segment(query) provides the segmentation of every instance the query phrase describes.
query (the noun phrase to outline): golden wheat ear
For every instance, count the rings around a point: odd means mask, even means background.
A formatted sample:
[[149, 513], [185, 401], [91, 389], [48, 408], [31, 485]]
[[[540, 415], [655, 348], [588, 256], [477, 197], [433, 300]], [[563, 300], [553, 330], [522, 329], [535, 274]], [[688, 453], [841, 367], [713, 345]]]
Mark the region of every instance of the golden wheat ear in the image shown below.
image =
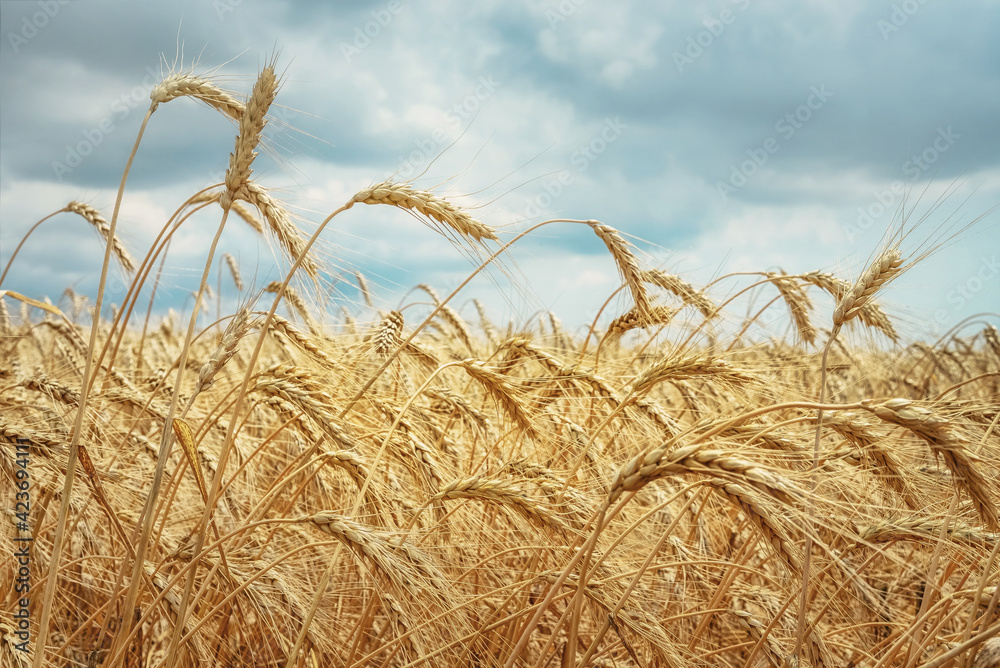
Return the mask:
[[189, 73], [173, 73], [165, 78], [150, 91], [151, 108], [154, 112], [159, 105], [181, 97], [192, 97], [219, 111], [228, 117], [239, 122], [246, 110], [246, 105], [235, 97], [212, 82], [207, 78]]
[[903, 262], [900, 252], [898, 248], [890, 248], [883, 252], [841, 298], [834, 311], [833, 320], [835, 329], [839, 329], [846, 322], [859, 315], [865, 304], [869, 302], [876, 292], [882, 288], [900, 272]]
[[624, 281], [632, 294], [635, 305], [635, 309], [638, 313], [647, 314], [653, 309], [643, 282], [639, 263], [630, 246], [616, 229], [597, 220], [591, 220], [586, 222], [604, 243], [614, 260]]
[[372, 205], [383, 204], [416, 211], [456, 232], [461, 236], [476, 242], [488, 241], [498, 241], [495, 231], [489, 226], [472, 218], [465, 210], [455, 205], [444, 198], [428, 191], [416, 189], [408, 184], [386, 181], [360, 191], [354, 195], [353, 201]]
[[113, 253], [125, 270], [130, 273], [136, 269], [136, 262], [117, 235], [111, 235], [111, 228], [106, 219], [94, 207], [72, 200], [66, 207], [67, 211], [77, 213], [95, 227], [107, 243], [111, 245]]

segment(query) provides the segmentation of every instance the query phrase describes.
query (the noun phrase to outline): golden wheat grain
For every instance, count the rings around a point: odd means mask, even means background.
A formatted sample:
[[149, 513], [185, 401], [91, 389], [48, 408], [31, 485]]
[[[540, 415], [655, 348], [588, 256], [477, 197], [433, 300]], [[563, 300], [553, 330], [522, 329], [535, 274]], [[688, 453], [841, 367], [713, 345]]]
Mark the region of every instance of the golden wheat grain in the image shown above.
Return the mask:
[[359, 489], [363, 488], [365, 480], [369, 477], [370, 473], [366, 463], [357, 453], [347, 450], [324, 451], [321, 456], [323, 457], [325, 462], [341, 468], [347, 472], [357, 485]]
[[[317, 326], [315, 321], [312, 317], [304, 300], [298, 293], [298, 292], [289, 286], [285, 286], [283, 297], [290, 303], [306, 324], [313, 335], [317, 335]], [[281, 287], [281, 282], [273, 281], [264, 288], [264, 292], [273, 294], [277, 294]]]
[[321, 530], [340, 539], [357, 555], [368, 558], [379, 571], [402, 590], [416, 597], [433, 597], [441, 601], [446, 600], [445, 579], [430, 556], [396, 537], [333, 512], [316, 513], [301, 520], [312, 524]]
[[613, 504], [625, 491], [635, 491], [655, 480], [677, 474], [699, 473], [721, 478], [726, 481], [740, 482], [752, 486], [786, 504], [793, 504], [805, 496], [795, 485], [781, 476], [761, 467], [757, 464], [724, 451], [704, 448], [699, 444], [676, 447], [664, 445], [634, 457], [619, 470], [608, 497], [608, 504]]
[[[740, 625], [754, 641], [759, 643], [763, 637], [763, 631], [767, 626], [747, 611], [739, 609], [731, 610], [731, 612], [737, 619]], [[765, 655], [770, 665], [774, 668], [784, 668], [784, 663], [782, 659], [787, 653], [770, 633], [763, 644]]]
[[433, 492], [441, 488], [443, 484], [443, 478], [433, 450], [425, 443], [416, 437], [411, 429], [406, 429], [406, 439], [410, 448], [410, 454], [419, 462], [426, 486], [429, 490]]
[[364, 299], [366, 306], [373, 309], [373, 304], [367, 280], [364, 275], [359, 271], [355, 271], [354, 274], [358, 283], [358, 287]]
[[[291, 222], [291, 218], [286, 209], [263, 188], [252, 182], [245, 185], [243, 189], [245, 199], [262, 213], [269, 227], [285, 250], [290, 260], [303, 256], [306, 245], [306, 241], [296, 226]], [[310, 251], [310, 254], [304, 256], [300, 265], [312, 279], [318, 279], [320, 272], [320, 267]]]
[[235, 355], [238, 343], [256, 323], [251, 318], [251, 313], [249, 307], [243, 306], [230, 321], [223, 333], [222, 339], [207, 361], [200, 367], [195, 389], [192, 396], [211, 387], [218, 372]]
[[594, 219], [586, 222], [604, 243], [614, 260], [622, 277], [632, 294], [636, 310], [648, 313], [651, 309], [651, 304], [643, 283], [639, 264], [629, 245], [616, 229]]
[[667, 355], [644, 368], [630, 383], [631, 395], [635, 397], [642, 397], [658, 384], [667, 381], [679, 381], [699, 377], [703, 377], [712, 382], [722, 382], [736, 384], [751, 383], [755, 381], [753, 376], [721, 359], [712, 359], [701, 354], [683, 356]]
[[111, 245], [114, 254], [124, 269], [130, 273], [134, 271], [136, 267], [135, 261], [117, 235], [111, 237], [111, 226], [100, 214], [97, 210], [86, 204], [75, 201], [71, 201], [66, 207], [65, 211], [76, 213], [81, 216], [95, 227], [107, 243]]
[[983, 642], [977, 654], [974, 662], [971, 668], [1000, 668], [1000, 638], [993, 637], [988, 639]]
[[[857, 316], [867, 326], [881, 331], [894, 342], [898, 342], [899, 336], [890, 320], [876, 300], [869, 299], [859, 309]], [[850, 283], [831, 274], [817, 271], [813, 271], [799, 276], [805, 281], [826, 291], [838, 302], [850, 291], [852, 287]]]
[[919, 503], [916, 490], [910, 482], [899, 462], [882, 444], [884, 438], [871, 430], [871, 425], [862, 421], [858, 415], [848, 412], [838, 412], [825, 417], [825, 424], [831, 427], [839, 434], [857, 446], [863, 453], [868, 455], [876, 463], [881, 478], [899, 494], [908, 507], [915, 509], [919, 507]]
[[665, 325], [669, 323], [676, 314], [678, 310], [660, 306], [654, 306], [646, 313], [634, 308], [615, 319], [609, 324], [607, 332], [608, 336], [615, 337], [634, 329]]
[[216, 109], [233, 120], [240, 121], [246, 109], [246, 105], [231, 94], [225, 91], [206, 78], [192, 74], [179, 72], [170, 74], [150, 90], [151, 111], [155, 111], [160, 104], [184, 96], [195, 98]]
[[27, 651], [23, 651], [19, 646], [22, 642], [16, 633], [15, 628], [9, 625], [4, 621], [0, 621], [0, 638], [2, 638], [2, 652], [0, 656], [6, 655], [9, 658], [4, 661], [4, 665], [12, 667], [19, 666], [26, 668], [31, 664], [30, 655]]
[[335, 442], [345, 449], [357, 449], [353, 440], [341, 426], [335, 423], [336, 413], [332, 405], [332, 398], [309, 371], [292, 365], [278, 364], [262, 372], [251, 385], [249, 392], [263, 392], [278, 400], [269, 404], [283, 411], [292, 413], [301, 412], [307, 416]]
[[965, 449], [961, 440], [954, 435], [950, 421], [907, 399], [892, 399], [878, 404], [869, 403], [864, 407], [883, 420], [906, 428], [925, 441], [934, 453], [942, 458], [954, 476], [956, 485], [967, 492], [982, 520], [993, 530], [1000, 530], [1000, 521], [986, 481]]
[[903, 262], [900, 252], [897, 248], [889, 248], [883, 252], [850, 289], [845, 292], [838, 302], [834, 312], [833, 319], [834, 326], [838, 328], [846, 322], [857, 316], [866, 303], [870, 301], [874, 294], [896, 276], [901, 270]]
[[10, 316], [6, 302], [3, 298], [0, 298], [0, 336], [10, 336], [12, 332], [12, 326]]
[[51, 438], [33, 430], [11, 424], [4, 419], [0, 423], [0, 435], [8, 444], [15, 444], [20, 441], [24, 441], [37, 448], [32, 450], [48, 457], [64, 456], [68, 449], [65, 442]]
[[385, 356], [395, 351], [403, 343], [402, 334], [404, 319], [402, 313], [398, 311], [391, 311], [381, 321], [371, 337], [372, 353], [379, 356]]
[[475, 352], [472, 342], [472, 335], [467, 325], [461, 317], [451, 306], [446, 304], [441, 306], [442, 303], [439, 295], [433, 288], [426, 284], [420, 284], [415, 287], [426, 292], [432, 299], [435, 305], [440, 307], [439, 315], [453, 327], [459, 338], [468, 350], [473, 353]]
[[664, 289], [681, 298], [684, 304], [694, 307], [700, 311], [705, 318], [712, 318], [718, 313], [715, 304], [689, 283], [678, 276], [669, 274], [659, 269], [648, 269], [640, 272], [641, 279]]
[[807, 344], [815, 343], [816, 331], [809, 319], [808, 315], [812, 308], [812, 303], [805, 291], [795, 280], [786, 275], [773, 272], [765, 272], [765, 277], [769, 279], [779, 292], [788, 307], [800, 339]]
[[223, 257], [228, 267], [237, 290], [242, 291], [244, 286], [240, 274], [238, 265], [236, 259], [230, 253], [226, 252]]
[[247, 199], [241, 190], [249, 183], [252, 170], [251, 166], [257, 154], [255, 150], [260, 140], [266, 121], [266, 115], [278, 91], [279, 83], [275, 73], [273, 64], [268, 64], [261, 71], [255, 84], [244, 113], [240, 114], [238, 130], [234, 152], [230, 156], [230, 161], [225, 180], [226, 192], [220, 197], [220, 204], [227, 210], [235, 199]]
[[32, 376], [21, 380], [18, 385], [50, 396], [54, 399], [62, 403], [73, 406], [79, 405], [79, 392], [67, 386], [52, 380], [45, 374], [40, 372]]
[[[916, 541], [921, 540], [936, 541], [939, 537], [944, 522], [941, 517], [917, 516], [907, 517], [882, 517], [877, 522], [857, 528], [857, 540], [872, 543], [883, 543], [893, 541]], [[947, 527], [947, 536], [950, 541], [991, 546], [997, 542], [1000, 534], [984, 532], [976, 528], [952, 521]]]
[[462, 366], [468, 374], [478, 382], [497, 403], [508, 417], [514, 422], [523, 433], [533, 438], [539, 438], [540, 434], [534, 422], [527, 409], [517, 396], [516, 388], [502, 375], [490, 369], [480, 361], [471, 359], [462, 361]]
[[342, 365], [331, 357], [315, 343], [313, 339], [296, 328], [290, 321], [274, 313], [268, 326], [271, 333], [280, 333], [299, 348], [305, 351], [315, 360], [326, 366], [343, 371]]
[[996, 327], [989, 325], [983, 329], [984, 338], [995, 356], [1000, 360], [1000, 336]]
[[431, 219], [443, 224], [463, 237], [479, 242], [483, 240], [498, 241], [498, 238], [491, 227], [474, 219], [465, 211], [444, 198], [427, 191], [416, 189], [408, 184], [385, 181], [360, 191], [353, 196], [353, 202], [373, 205], [383, 204], [416, 211]]
[[432, 497], [432, 500], [445, 500], [471, 498], [486, 500], [512, 510], [531, 523], [539, 526], [563, 530], [567, 529], [566, 525], [548, 509], [528, 497], [522, 489], [504, 480], [483, 478], [479, 476], [459, 478], [441, 487], [440, 491]]

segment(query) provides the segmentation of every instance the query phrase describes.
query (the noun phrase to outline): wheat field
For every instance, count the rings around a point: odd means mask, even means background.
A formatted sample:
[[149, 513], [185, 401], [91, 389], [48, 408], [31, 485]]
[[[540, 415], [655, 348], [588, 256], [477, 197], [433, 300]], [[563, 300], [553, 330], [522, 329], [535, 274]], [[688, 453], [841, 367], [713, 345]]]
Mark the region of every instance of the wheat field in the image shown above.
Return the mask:
[[[999, 666], [1000, 334], [984, 320], [966, 324], [936, 342], [904, 344], [877, 296], [920, 258], [893, 234], [858, 277], [760, 272], [748, 288], [726, 275], [701, 288], [641, 260], [620, 230], [597, 221], [546, 221], [517, 236], [502, 234], [454, 201], [408, 182], [375, 179], [305, 236], [278, 199], [252, 177], [252, 163], [281, 83], [269, 63], [246, 100], [191, 72], [173, 73], [156, 86], [136, 147], [159, 105], [189, 96], [235, 121], [238, 131], [225, 180], [189, 197], [140, 260], [117, 236], [118, 205], [128, 193], [125, 177], [111, 218], [78, 201], [57, 210], [83, 217], [107, 241], [100, 291], [59, 301], [0, 290], [0, 452], [6, 519], [0, 532], [0, 655], [4, 666], [727, 666], [972, 667]], [[622, 290], [603, 307], [609, 325], [566, 330], [554, 313], [519, 324], [494, 324], [480, 303], [476, 319], [464, 318], [447, 297], [422, 283], [409, 303], [361, 321], [317, 307], [310, 296], [325, 268], [312, 246], [329, 222], [360, 204], [391, 206], [427, 222], [480, 262], [476, 273], [515, 253], [519, 238], [550, 222], [598, 236], [620, 274]], [[190, 317], [164, 316], [139, 290], [154, 288], [169, 238], [194, 210], [212, 206], [221, 219]], [[236, 259], [217, 243], [232, 213], [278, 244], [291, 267], [284, 281], [247, 286]], [[196, 316], [215, 299], [208, 274], [222, 260], [241, 305], [207, 325]], [[123, 303], [109, 311], [101, 294], [108, 272], [121, 270], [132, 280]], [[756, 319], [778, 310], [792, 324], [785, 338], [751, 337]], [[747, 315], [732, 308], [734, 294], [753, 288], [771, 301]], [[30, 565], [30, 593], [16, 594], [23, 562]], [[17, 491], [30, 495], [30, 511], [18, 516]], [[18, 635], [26, 608], [31, 642]]]

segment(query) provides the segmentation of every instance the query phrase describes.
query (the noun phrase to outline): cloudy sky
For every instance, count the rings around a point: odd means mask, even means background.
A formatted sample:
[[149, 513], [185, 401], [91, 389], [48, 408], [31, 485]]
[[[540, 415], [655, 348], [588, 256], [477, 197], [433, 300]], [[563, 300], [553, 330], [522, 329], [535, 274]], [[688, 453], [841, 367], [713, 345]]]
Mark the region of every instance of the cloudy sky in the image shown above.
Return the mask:
[[[478, 2], [185, 0], [158, 3], [38, 0], [0, 3], [0, 266], [34, 222], [77, 199], [110, 216], [122, 171], [149, 102], [148, 91], [173, 65], [209, 75], [241, 96], [249, 92], [259, 68], [274, 57], [284, 80], [253, 177], [283, 200], [307, 232], [360, 189], [391, 176], [453, 196], [507, 238], [546, 218], [600, 219], [634, 240], [644, 261], [701, 285], [734, 272], [827, 270], [853, 281], [905, 207], [909, 217], [903, 257], [912, 257], [936, 242], [947, 242], [882, 293], [888, 311], [908, 337], [937, 336], [971, 315], [1000, 309], [1000, 62], [1000, 3], [990, 0], [950, 3], [928, 0], [715, 0], [681, 3], [512, 0]], [[322, 237], [322, 254], [330, 272], [318, 296], [328, 310], [370, 320], [352, 272], [367, 276], [377, 310], [428, 299], [410, 288], [428, 282], [444, 295], [471, 271], [470, 255], [399, 209], [359, 206], [337, 217]], [[523, 322], [539, 311], [553, 310], [568, 327], [588, 322], [620, 283], [607, 251], [587, 227], [553, 223], [516, 244], [500, 269], [463, 291], [453, 304], [472, 321], [478, 296], [498, 320]], [[118, 232], [140, 259], [174, 210], [191, 194], [223, 179], [235, 127], [218, 113], [186, 97], [161, 106], [149, 122], [125, 192]], [[104, 246], [82, 219], [62, 213], [38, 228], [18, 255], [2, 287], [58, 302], [65, 288], [93, 295]], [[159, 308], [189, 309], [221, 212], [214, 207], [182, 226], [163, 269]], [[283, 276], [281, 254], [237, 220], [226, 227], [220, 250], [236, 256], [245, 280], [257, 289]], [[789, 317], [780, 305], [769, 310], [764, 335], [787, 333]], [[715, 283], [709, 294], [720, 301], [749, 283], [745, 276]], [[222, 289], [225, 309], [239, 297], [228, 278]], [[818, 323], [829, 323], [830, 305], [818, 299]], [[609, 317], [630, 304], [622, 297], [611, 302]], [[753, 297], [758, 307], [775, 296], [762, 290]], [[109, 298], [122, 299], [120, 273]]]

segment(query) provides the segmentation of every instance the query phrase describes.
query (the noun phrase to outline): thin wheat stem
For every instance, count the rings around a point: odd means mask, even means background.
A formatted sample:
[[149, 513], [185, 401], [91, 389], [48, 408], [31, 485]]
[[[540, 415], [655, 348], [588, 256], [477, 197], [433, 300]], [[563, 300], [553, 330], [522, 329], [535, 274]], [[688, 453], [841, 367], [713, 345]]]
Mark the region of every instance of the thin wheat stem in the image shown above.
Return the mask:
[[[42, 668], [47, 644], [50, 622], [62, 551], [62, 545], [70, 507], [78, 453], [94, 370], [94, 362], [101, 311], [112, 251], [111, 245], [107, 243], [95, 303], [95, 316], [92, 323], [86, 364], [84, 372], [80, 400], [70, 442], [65, 478], [51, 552], [51, 556], [42, 603], [42, 609], [35, 646], [37, 650], [33, 658], [32, 668]], [[126, 182], [143, 135], [152, 113], [152, 108], [145, 115], [122, 176], [110, 225], [110, 235], [114, 237]], [[139, 577], [134, 577], [132, 587], [137, 590]], [[138, 556], [137, 563], [142, 564], [142, 559]]]

